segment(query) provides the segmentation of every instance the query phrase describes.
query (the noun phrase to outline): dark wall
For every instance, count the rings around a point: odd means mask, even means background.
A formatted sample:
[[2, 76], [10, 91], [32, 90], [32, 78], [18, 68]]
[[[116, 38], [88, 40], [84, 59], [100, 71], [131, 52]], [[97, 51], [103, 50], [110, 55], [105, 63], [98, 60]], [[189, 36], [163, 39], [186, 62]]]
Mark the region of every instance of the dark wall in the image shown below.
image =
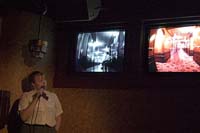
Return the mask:
[[[121, 89], [130, 93], [131, 96], [134, 100], [134, 96], [138, 101], [135, 103], [128, 100], [123, 100], [122, 103], [118, 101], [117, 102], [121, 111], [117, 113], [119, 117], [116, 116], [112, 118], [116, 120], [123, 119], [123, 120], [117, 121], [117, 126], [114, 126], [112, 131], [119, 132], [134, 132], [139, 133], [145, 132], [156, 133], [154, 132], [163, 133], [170, 133], [195, 132], [195, 133], [200, 131], [198, 124], [200, 120], [199, 110], [200, 106], [198, 102], [200, 100], [199, 95], [200, 91], [198, 90], [199, 86], [198, 77], [190, 75], [190, 80], [187, 80], [186, 75], [178, 76], [179, 80], [171, 75], [165, 75], [164, 74], [165, 78], [159, 78], [163, 75], [158, 76], [154, 75], [153, 76], [141, 77], [140, 81], [131, 81], [132, 82], [131, 86], [127, 89]], [[173, 1], [153, 1], [155, 0], [147, 1], [143, 0], [135, 4], [128, 1], [120, 2], [116, 2], [112, 1], [107, 3], [108, 9], [101, 12], [98, 18], [91, 22], [87, 22], [86, 23], [85, 27], [89, 24], [107, 23], [122, 22], [126, 22], [130, 24], [130, 30], [133, 37], [131, 41], [135, 49], [131, 49], [135, 56], [137, 65], [139, 65], [135, 68], [139, 71], [143, 71], [144, 67], [142, 65], [144, 55], [142, 55], [141, 50], [141, 35], [142, 21], [145, 19], [154, 19], [167, 18], [182, 17], [195, 16], [200, 14], [198, 8], [197, 3], [193, 2]], [[110, 89], [113, 94], [119, 90], [117, 85], [114, 89]], [[69, 26], [71, 31], [71, 27], [67, 24], [74, 25], [78, 25], [73, 23], [64, 23], [65, 27]], [[133, 95], [137, 93], [140, 94], [140, 98]], [[122, 113], [125, 108], [129, 109]], [[123, 114], [127, 111], [127, 115]], [[124, 118], [120, 118], [121, 115]], [[124, 81], [123, 77], [121, 80]], [[116, 114], [115, 110], [113, 113]], [[83, 25], [85, 24], [79, 22]], [[137, 86], [139, 82], [139, 87]]]
[[125, 20], [134, 21], [138, 19], [151, 18], [162, 18], [180, 16], [190, 16], [199, 15], [200, 12], [198, 6], [198, 1], [196, 0], [187, 1], [175, 0], [158, 0], [160, 1], [154, 0], [142, 0], [134, 1], [134, 2], [130, 0], [116, 1], [112, 0], [106, 1], [107, 0], [102, 0], [103, 6], [106, 9], [101, 11], [100, 17], [99, 19], [103, 18], [103, 19], [107, 20], [114, 19], [118, 20], [122, 19]]

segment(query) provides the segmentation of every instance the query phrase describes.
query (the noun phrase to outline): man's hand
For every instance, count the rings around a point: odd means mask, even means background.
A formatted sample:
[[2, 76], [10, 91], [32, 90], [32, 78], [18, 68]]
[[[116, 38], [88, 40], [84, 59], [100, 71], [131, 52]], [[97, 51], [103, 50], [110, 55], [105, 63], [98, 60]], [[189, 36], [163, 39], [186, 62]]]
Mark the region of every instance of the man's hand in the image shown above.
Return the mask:
[[40, 90], [39, 92], [38, 90], [33, 96], [33, 101], [35, 101], [36, 99], [36, 101], [40, 98], [41, 94]]

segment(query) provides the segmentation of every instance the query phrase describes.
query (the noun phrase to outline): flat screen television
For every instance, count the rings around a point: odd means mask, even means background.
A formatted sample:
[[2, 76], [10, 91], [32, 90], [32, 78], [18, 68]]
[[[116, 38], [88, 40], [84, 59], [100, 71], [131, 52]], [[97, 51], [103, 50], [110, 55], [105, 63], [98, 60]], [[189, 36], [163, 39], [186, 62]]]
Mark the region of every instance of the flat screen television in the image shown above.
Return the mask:
[[164, 19], [148, 20], [144, 21], [144, 47], [146, 59], [145, 65], [148, 72], [160, 72], [175, 73], [179, 72], [181, 73], [200, 72], [200, 21], [199, 17], [183, 17], [181, 18]]
[[112, 29], [99, 29], [95, 31], [78, 32], [76, 35], [77, 43], [76, 41], [75, 62], [75, 71], [78, 72], [123, 72], [124, 66], [123, 62], [124, 58], [125, 48], [126, 43], [125, 38], [126, 30], [124, 29], [119, 29], [113, 28], [115, 29], [110, 28]]
[[76, 87], [99, 88], [117, 88], [121, 87], [125, 88], [129, 86], [129, 81], [134, 82], [131, 79], [136, 77], [136, 69], [134, 61], [132, 59], [136, 53], [132, 51], [134, 44], [130, 40], [135, 37], [130, 35], [129, 24], [121, 22], [111, 23], [95, 23], [89, 24], [81, 23], [68, 25], [64, 25], [60, 27], [58, 36], [57, 41], [57, 51], [55, 79], [54, 82], [55, 87]]

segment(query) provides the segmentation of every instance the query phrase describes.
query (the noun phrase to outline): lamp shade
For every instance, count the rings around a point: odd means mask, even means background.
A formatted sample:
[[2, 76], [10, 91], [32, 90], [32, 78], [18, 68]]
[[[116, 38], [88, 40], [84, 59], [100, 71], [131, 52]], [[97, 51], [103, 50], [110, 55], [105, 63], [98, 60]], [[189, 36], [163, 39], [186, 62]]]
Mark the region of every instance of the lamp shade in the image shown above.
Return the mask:
[[40, 39], [36, 39], [38, 40], [32, 40], [29, 47], [30, 51], [32, 56], [38, 58], [43, 58], [44, 56], [47, 52], [47, 50], [48, 42]]

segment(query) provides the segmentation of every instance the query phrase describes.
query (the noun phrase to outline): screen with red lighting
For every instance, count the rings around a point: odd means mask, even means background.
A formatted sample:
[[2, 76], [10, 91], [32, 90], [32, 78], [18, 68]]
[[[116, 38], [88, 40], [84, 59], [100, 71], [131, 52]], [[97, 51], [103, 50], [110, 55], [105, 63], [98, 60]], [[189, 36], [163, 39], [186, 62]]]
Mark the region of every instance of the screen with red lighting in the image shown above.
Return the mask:
[[149, 29], [148, 40], [148, 68], [149, 72], [200, 72], [200, 26], [193, 24], [195, 25], [176, 26], [156, 27], [152, 27]]

